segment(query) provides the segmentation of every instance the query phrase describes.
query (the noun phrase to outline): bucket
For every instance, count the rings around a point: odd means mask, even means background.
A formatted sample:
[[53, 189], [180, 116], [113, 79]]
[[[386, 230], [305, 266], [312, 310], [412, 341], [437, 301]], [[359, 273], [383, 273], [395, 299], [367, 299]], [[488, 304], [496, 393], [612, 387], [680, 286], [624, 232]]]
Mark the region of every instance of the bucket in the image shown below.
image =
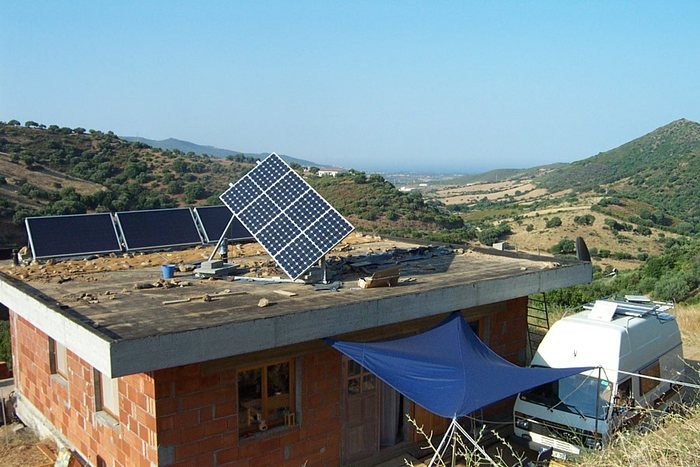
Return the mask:
[[161, 265], [162, 273], [162, 277], [165, 279], [170, 279], [174, 277], [175, 266], [176, 265], [172, 264]]

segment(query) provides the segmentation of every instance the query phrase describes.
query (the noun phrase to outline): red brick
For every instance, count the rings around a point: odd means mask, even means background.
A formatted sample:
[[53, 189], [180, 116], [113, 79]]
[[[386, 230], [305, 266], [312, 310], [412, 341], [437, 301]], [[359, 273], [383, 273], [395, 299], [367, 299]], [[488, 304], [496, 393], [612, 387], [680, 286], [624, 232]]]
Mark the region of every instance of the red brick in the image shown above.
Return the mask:
[[230, 447], [232, 448], [227, 448], [216, 452], [216, 461], [218, 465], [237, 460], [239, 455], [239, 451], [237, 447]]

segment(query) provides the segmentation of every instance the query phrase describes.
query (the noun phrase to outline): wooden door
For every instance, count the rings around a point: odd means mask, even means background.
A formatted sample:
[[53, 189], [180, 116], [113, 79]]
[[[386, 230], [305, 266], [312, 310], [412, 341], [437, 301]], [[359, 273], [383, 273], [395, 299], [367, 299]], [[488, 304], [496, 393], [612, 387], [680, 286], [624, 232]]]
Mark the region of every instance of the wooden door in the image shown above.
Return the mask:
[[343, 464], [355, 462], [368, 457], [378, 452], [379, 448], [379, 399], [380, 385], [376, 377], [351, 359], [343, 356], [343, 429], [342, 460]]
[[[413, 403], [412, 406], [411, 417], [415, 422], [417, 427], [421, 427], [425, 434], [429, 437], [432, 432], [433, 438], [433, 442], [437, 441], [438, 443], [443, 434], [446, 432], [451, 422], [451, 420], [434, 414], [417, 404]], [[409, 430], [410, 440], [420, 443], [425, 442], [425, 438], [418, 433], [412, 425]], [[439, 438], [435, 439], [436, 435]]]

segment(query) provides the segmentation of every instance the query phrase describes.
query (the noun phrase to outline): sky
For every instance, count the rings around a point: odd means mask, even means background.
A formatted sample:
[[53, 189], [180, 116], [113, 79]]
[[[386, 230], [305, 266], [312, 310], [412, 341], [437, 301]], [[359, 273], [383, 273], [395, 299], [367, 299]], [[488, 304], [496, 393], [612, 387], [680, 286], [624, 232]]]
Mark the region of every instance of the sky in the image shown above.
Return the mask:
[[275, 152], [330, 165], [369, 171], [474, 173], [496, 168], [518, 168], [583, 159], [617, 146], [681, 117], [700, 122], [700, 2], [696, 1], [324, 1], [92, 1], [0, 0], [0, 118], [101, 130], [153, 139], [173, 138], [245, 152]]

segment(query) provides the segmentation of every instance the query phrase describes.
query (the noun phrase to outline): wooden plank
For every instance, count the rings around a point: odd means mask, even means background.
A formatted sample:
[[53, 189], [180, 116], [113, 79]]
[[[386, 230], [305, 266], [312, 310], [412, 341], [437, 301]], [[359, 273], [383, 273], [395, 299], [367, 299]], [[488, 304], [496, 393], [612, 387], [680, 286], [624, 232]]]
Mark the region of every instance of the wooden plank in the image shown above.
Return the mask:
[[288, 297], [293, 297], [298, 295], [297, 293], [284, 290], [274, 290], [273, 292], [280, 295]]

